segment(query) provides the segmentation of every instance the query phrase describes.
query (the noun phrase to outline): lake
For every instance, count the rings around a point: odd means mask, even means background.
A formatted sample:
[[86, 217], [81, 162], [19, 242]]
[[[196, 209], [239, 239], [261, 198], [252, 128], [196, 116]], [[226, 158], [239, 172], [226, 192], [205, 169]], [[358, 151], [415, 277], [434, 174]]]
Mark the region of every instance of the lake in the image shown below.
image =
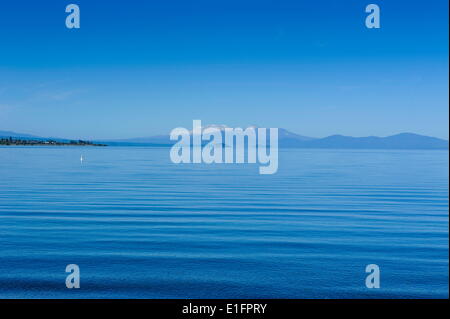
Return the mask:
[[[258, 164], [172, 164], [168, 148], [143, 147], [15, 147], [0, 147], [0, 298], [448, 298], [448, 184], [448, 151], [340, 150], [280, 149], [279, 168], [275, 175], [258, 175]], [[367, 264], [378, 264], [381, 275], [381, 288], [369, 290], [365, 284]], [[78, 264], [81, 274], [81, 289], [66, 289], [67, 264]]]

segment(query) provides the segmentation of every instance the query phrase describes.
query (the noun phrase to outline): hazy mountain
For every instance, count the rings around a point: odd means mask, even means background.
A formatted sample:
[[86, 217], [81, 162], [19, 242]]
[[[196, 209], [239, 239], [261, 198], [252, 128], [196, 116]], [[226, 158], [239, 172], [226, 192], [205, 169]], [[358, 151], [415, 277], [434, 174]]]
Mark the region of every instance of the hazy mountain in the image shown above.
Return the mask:
[[293, 133], [281, 128], [278, 131], [279, 142], [279, 147], [297, 147], [303, 143], [310, 142], [317, 140], [317, 138], [309, 137]]
[[364, 137], [354, 137], [338, 135], [334, 135], [316, 140], [299, 143], [295, 146], [306, 148], [338, 148], [343, 149], [347, 148], [352, 149], [448, 149], [448, 141], [442, 139], [420, 135], [412, 133], [403, 133], [385, 137], [378, 137], [374, 136]]
[[[449, 149], [449, 142], [442, 139], [410, 133], [403, 133], [385, 137], [378, 137], [374, 136], [364, 137], [355, 137], [339, 135], [334, 135], [323, 138], [315, 138], [299, 135], [281, 128], [279, 130], [279, 148], [304, 148], [345, 149]], [[168, 135], [156, 135], [156, 136], [114, 140], [95, 140], [94, 143], [102, 143], [114, 146], [168, 146], [172, 145], [177, 141], [171, 141]], [[6, 131], [0, 131], [0, 138], [5, 138], [14, 137], [12, 138], [43, 140], [69, 141], [68, 139], [50, 138], [46, 138], [32, 135]], [[215, 127], [222, 131], [227, 127], [223, 125], [210, 125], [202, 128]], [[205, 141], [205, 144], [209, 142]]]
[[[168, 144], [173, 145], [176, 141], [170, 140], [170, 135], [157, 135], [155, 136], [134, 138], [104, 141], [104, 142], [123, 143], [130, 143], [134, 144], [138, 143], [149, 144]], [[283, 141], [283, 144], [287, 146], [292, 145], [299, 141], [308, 141], [315, 140], [315, 138], [304, 136], [290, 132], [284, 129], [280, 128], [278, 131], [279, 141]], [[202, 131], [209, 128], [214, 128], [220, 130], [222, 133], [228, 127], [224, 125], [208, 125], [202, 127]], [[258, 128], [255, 126], [249, 126], [252, 128]], [[192, 136], [192, 129], [190, 133]]]
[[[323, 148], [354, 149], [448, 149], [448, 141], [442, 139], [431, 137], [410, 133], [403, 133], [386, 137], [378, 137], [374, 136], [364, 137], [355, 137], [339, 135], [334, 135], [323, 138], [313, 138], [296, 134], [281, 128], [278, 130], [279, 140], [279, 147], [284, 148]], [[143, 137], [123, 140], [107, 141], [106, 142], [141, 144], [156, 144], [171, 145], [176, 142], [170, 140], [169, 135], [159, 135], [151, 137]], [[221, 125], [209, 125], [201, 128], [202, 130], [212, 127], [216, 128], [223, 132], [227, 126]]]
[[13, 131], [1, 131], [0, 129], [0, 138], [8, 138], [10, 137], [15, 138], [28, 139], [40, 139], [40, 137], [28, 134], [12, 132]]

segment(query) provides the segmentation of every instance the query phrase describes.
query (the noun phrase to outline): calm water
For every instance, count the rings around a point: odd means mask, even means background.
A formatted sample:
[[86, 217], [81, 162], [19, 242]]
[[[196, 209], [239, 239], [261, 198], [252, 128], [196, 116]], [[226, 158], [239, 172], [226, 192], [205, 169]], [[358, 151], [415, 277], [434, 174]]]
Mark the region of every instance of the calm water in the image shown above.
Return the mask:
[[[0, 147], [0, 297], [7, 298], [355, 298], [448, 298], [448, 151], [280, 150], [280, 168], [276, 175], [258, 175], [258, 165], [176, 165], [169, 162], [169, 149], [128, 147]], [[381, 289], [365, 288], [365, 266], [372, 263], [379, 265], [381, 272]], [[74, 263], [81, 268], [81, 289], [65, 288], [65, 266]], [[80, 154], [86, 159], [81, 165]]]

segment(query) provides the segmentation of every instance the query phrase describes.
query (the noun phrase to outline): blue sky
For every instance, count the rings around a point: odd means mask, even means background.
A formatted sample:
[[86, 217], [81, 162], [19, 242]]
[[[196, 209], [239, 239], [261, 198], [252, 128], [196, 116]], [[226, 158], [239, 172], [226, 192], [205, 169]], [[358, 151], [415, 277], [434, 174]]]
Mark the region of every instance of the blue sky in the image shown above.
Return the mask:
[[[242, 126], [282, 127], [300, 134], [319, 137], [335, 134], [358, 136], [378, 135], [384, 136], [402, 132], [414, 132], [448, 139], [448, 1], [357, 0], [277, 1], [216, 0], [212, 1], [110, 1], [24, 1], [0, 2], [0, 129], [41, 135], [74, 138], [123, 138], [166, 133], [177, 126], [192, 127], [192, 119], [200, 119], [203, 123]], [[70, 30], [65, 27], [65, 5], [77, 3], [81, 10], [81, 29]], [[381, 29], [366, 29], [365, 24], [365, 5], [375, 3], [381, 7]]]

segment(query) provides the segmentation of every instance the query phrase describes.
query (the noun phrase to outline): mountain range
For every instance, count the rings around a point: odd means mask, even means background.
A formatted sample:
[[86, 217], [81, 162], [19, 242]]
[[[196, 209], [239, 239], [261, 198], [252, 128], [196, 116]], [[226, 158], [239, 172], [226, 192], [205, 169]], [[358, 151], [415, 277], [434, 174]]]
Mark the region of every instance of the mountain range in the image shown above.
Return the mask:
[[[449, 145], [448, 141], [443, 139], [411, 133], [402, 133], [385, 137], [370, 136], [366, 137], [357, 137], [338, 135], [333, 135], [322, 138], [309, 137], [290, 132], [290, 131], [280, 128], [278, 132], [280, 148], [308, 148], [331, 149], [448, 149]], [[106, 144], [112, 146], [172, 146], [177, 141], [171, 141], [169, 135], [156, 135], [156, 136], [132, 138], [128, 139], [104, 140], [96, 140], [92, 142]], [[33, 140], [52, 140], [64, 142], [70, 141], [69, 139], [40, 137], [35, 135], [25, 134], [8, 131], [0, 131], [0, 138], [7, 138], [11, 137], [16, 139]], [[215, 127], [222, 131], [226, 126], [218, 126], [210, 125], [209, 127]]]

